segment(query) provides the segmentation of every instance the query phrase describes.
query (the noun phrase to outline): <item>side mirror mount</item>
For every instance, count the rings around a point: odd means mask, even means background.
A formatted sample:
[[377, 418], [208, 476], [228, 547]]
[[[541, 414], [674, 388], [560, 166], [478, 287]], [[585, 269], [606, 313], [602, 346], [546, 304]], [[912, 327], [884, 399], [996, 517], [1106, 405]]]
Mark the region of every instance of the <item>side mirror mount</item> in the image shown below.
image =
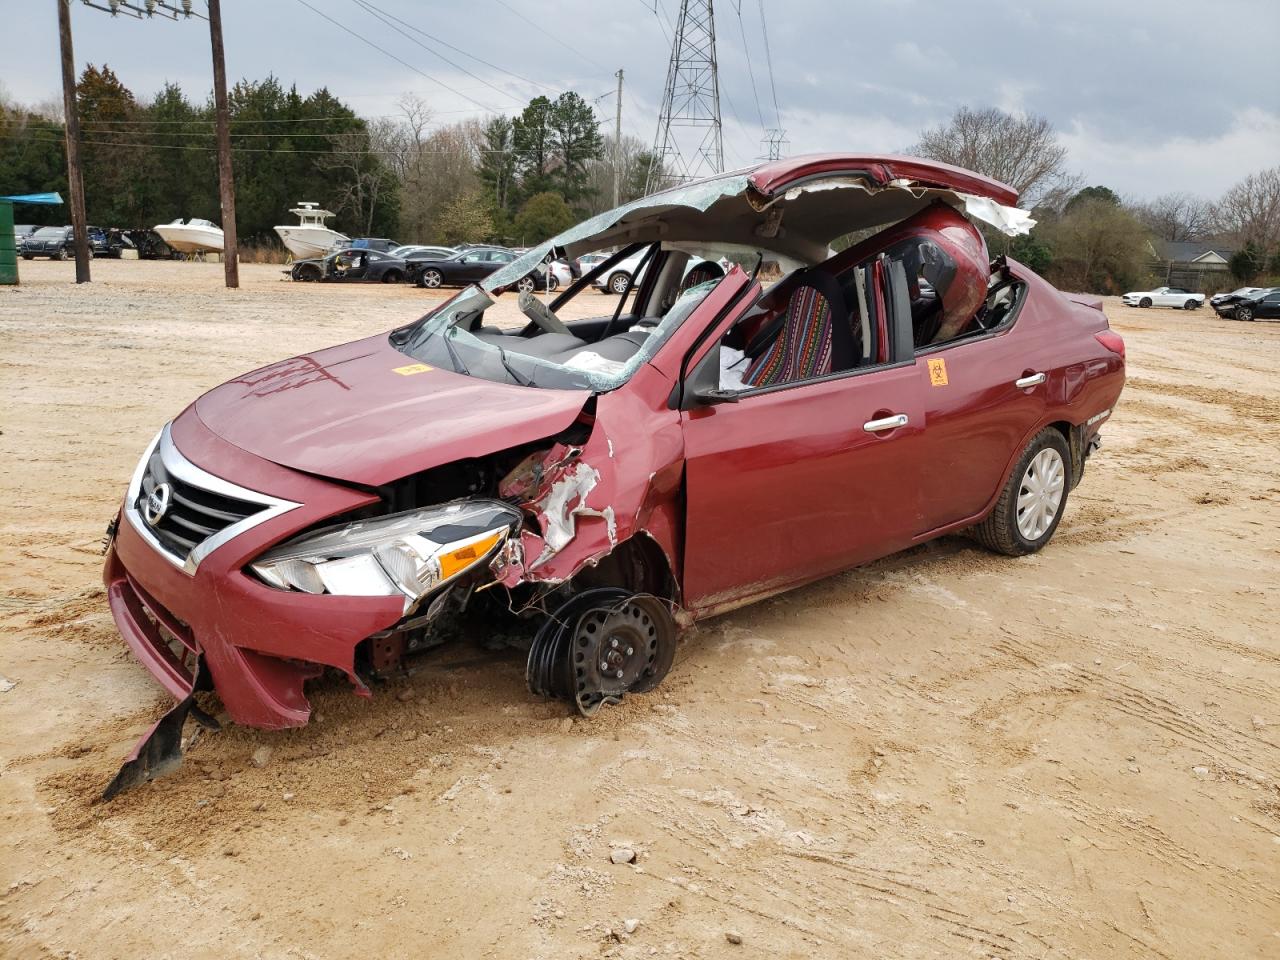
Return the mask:
[[715, 405], [723, 403], [735, 403], [739, 402], [740, 395], [738, 391], [725, 390], [715, 386], [698, 388], [693, 391], [693, 397], [698, 404], [705, 405]]

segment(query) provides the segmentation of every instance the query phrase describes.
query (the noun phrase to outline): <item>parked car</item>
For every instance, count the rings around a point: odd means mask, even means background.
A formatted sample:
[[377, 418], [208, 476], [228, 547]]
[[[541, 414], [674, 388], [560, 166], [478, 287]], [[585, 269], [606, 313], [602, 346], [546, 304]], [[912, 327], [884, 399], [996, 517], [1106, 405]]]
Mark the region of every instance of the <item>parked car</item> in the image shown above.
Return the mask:
[[[598, 291], [621, 295], [634, 283], [644, 278], [644, 268], [642, 264], [644, 250], [611, 264], [608, 270], [599, 274], [591, 284]], [[589, 272], [592, 267], [587, 267], [583, 272]]]
[[87, 230], [91, 256], [95, 257], [120, 258], [121, 252], [128, 244], [119, 229], [106, 229], [90, 225]]
[[15, 244], [31, 234], [37, 229], [37, 225], [23, 224], [15, 224], [14, 229]]
[[388, 252], [403, 259], [408, 259], [412, 256], [424, 257], [429, 256], [437, 257], [450, 255], [455, 252], [454, 248], [443, 246], [415, 244], [406, 244], [394, 248]]
[[325, 257], [295, 261], [287, 272], [293, 281], [329, 281], [340, 282], [371, 281], [391, 283], [401, 282], [405, 278], [406, 262], [388, 254], [368, 249], [346, 248], [329, 254]]
[[1251, 287], [1243, 287], [1227, 293], [1223, 293], [1213, 296], [1209, 301], [1211, 307], [1220, 318], [1235, 319], [1235, 308], [1237, 303], [1244, 299], [1250, 299], [1259, 294], [1267, 292], [1267, 288]]
[[356, 238], [350, 242], [350, 247], [356, 249], [367, 249], [385, 253], [389, 252], [401, 245], [397, 242], [387, 238]]
[[[143, 453], [109, 535], [104, 574], [108, 606], [130, 647], [178, 702], [136, 749], [109, 793], [175, 767], [194, 690], [212, 687], [232, 721], [270, 729], [302, 725], [311, 715], [303, 686], [327, 668], [345, 674], [361, 695], [404, 670], [406, 659], [461, 632], [524, 632], [530, 643], [525, 677], [534, 694], [564, 698], [584, 715], [657, 685], [672, 665], [679, 630], [692, 622], [959, 530], [996, 552], [1015, 556], [1039, 551], [1051, 540], [1124, 385], [1124, 347], [1095, 298], [1063, 294], [1023, 265], [990, 256], [977, 222], [1015, 234], [1028, 226], [1011, 187], [943, 163], [891, 156], [821, 155], [788, 158], [661, 192], [576, 226], [398, 329], [269, 365], [208, 391], [163, 428]], [[612, 245], [620, 235], [629, 239], [605, 264], [651, 254], [650, 276], [605, 312], [569, 320], [568, 292], [548, 303], [522, 292], [523, 328], [486, 324], [486, 312], [556, 246], [574, 255]], [[767, 289], [741, 266], [686, 287], [690, 260], [717, 261], [724, 250], [783, 263], [789, 272]], [[893, 222], [835, 257], [827, 254], [834, 238]]]
[[[415, 281], [418, 286], [431, 289], [447, 286], [462, 286], [480, 281], [516, 260], [515, 252], [503, 248], [474, 246], [457, 251], [447, 257], [415, 261], [414, 267]], [[538, 288], [545, 284], [545, 273], [540, 265], [535, 265], [526, 276], [519, 278], [518, 283], [521, 290]]]
[[425, 245], [406, 255], [407, 266], [406, 279], [412, 283], [418, 283], [418, 271], [421, 264], [429, 260], [451, 259], [460, 251], [456, 248], [437, 245]]
[[577, 269], [579, 277], [587, 273], [598, 264], [603, 262], [609, 257], [609, 253], [590, 253], [576, 258], [573, 262]]
[[74, 235], [72, 226], [50, 227], [40, 227], [20, 241], [17, 252], [26, 260], [31, 260], [37, 257], [46, 257], [56, 260], [64, 260], [74, 257]]
[[1269, 319], [1280, 319], [1280, 288], [1271, 288], [1256, 293], [1250, 297], [1241, 299], [1235, 306], [1234, 314], [1235, 319], [1246, 322], [1264, 318]]
[[1123, 295], [1122, 300], [1125, 305], [1138, 307], [1165, 306], [1192, 310], [1203, 306], [1206, 296], [1202, 293], [1193, 293], [1182, 288], [1163, 286], [1150, 291], [1130, 292]]

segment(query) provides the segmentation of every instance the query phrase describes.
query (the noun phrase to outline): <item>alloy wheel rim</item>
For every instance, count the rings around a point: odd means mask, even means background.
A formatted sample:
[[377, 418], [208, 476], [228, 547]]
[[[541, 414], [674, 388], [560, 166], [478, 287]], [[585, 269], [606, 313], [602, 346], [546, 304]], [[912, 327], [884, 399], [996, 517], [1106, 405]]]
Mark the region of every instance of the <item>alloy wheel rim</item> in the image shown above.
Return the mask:
[[1019, 488], [1016, 521], [1019, 532], [1027, 541], [1035, 541], [1043, 537], [1051, 526], [1059, 511], [1065, 490], [1065, 472], [1063, 459], [1056, 449], [1048, 447], [1036, 454], [1026, 468]]
[[424, 285], [428, 287], [434, 288], [439, 286], [441, 281], [440, 275], [433, 271], [431, 271], [424, 274], [423, 279]]

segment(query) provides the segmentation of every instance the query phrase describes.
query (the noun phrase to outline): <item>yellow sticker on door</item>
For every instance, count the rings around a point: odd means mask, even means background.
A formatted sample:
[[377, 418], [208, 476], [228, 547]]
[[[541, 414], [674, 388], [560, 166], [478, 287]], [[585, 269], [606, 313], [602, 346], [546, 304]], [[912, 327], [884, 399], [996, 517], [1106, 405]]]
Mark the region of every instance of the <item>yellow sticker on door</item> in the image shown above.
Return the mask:
[[928, 362], [928, 368], [931, 385], [936, 387], [948, 385], [948, 379], [946, 367], [944, 359], [930, 359]]
[[405, 376], [431, 371], [433, 367], [423, 363], [414, 364], [393, 368], [393, 372]]

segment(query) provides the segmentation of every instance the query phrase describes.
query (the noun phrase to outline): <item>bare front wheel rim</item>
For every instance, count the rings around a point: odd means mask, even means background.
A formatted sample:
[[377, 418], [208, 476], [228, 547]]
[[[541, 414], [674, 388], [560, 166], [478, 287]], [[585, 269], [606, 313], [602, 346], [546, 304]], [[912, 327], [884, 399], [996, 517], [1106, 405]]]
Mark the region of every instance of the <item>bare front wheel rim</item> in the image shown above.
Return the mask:
[[1016, 524], [1020, 533], [1026, 540], [1033, 542], [1043, 537], [1052, 525], [1060, 509], [1065, 489], [1065, 470], [1063, 460], [1058, 451], [1050, 446], [1037, 453], [1028, 465], [1021, 480], [1017, 502]]

